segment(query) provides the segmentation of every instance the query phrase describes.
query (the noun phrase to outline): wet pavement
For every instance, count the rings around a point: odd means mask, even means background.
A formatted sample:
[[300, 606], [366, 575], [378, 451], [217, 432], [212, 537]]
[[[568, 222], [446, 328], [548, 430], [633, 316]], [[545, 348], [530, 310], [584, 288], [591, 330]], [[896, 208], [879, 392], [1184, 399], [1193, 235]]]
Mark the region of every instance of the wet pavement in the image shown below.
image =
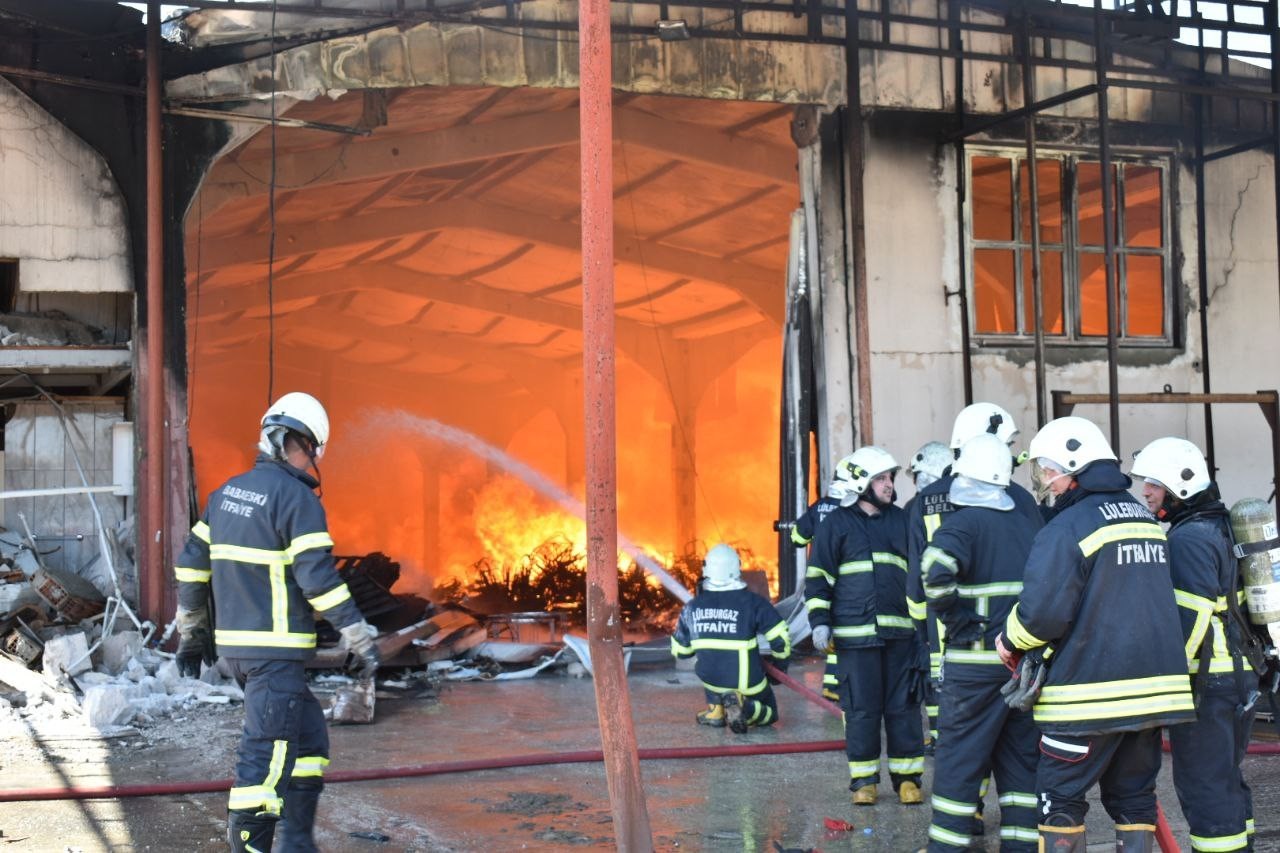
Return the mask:
[[[643, 773], [655, 845], [660, 850], [753, 851], [797, 850], [912, 851], [924, 845], [929, 807], [899, 805], [884, 784], [880, 805], [855, 809], [849, 802], [846, 762], [841, 751], [809, 754], [644, 761]], [[604, 770], [600, 764], [562, 764], [386, 781], [331, 784], [322, 799], [317, 838], [324, 851], [480, 851], [610, 849], [613, 837]], [[375, 725], [331, 728], [335, 771], [599, 748], [592, 681], [551, 674], [521, 682], [458, 683], [445, 687], [438, 702], [407, 699], [380, 700]], [[115, 850], [202, 851], [223, 849], [225, 794], [202, 794], [110, 801], [0, 804], [0, 842], [12, 850]], [[224, 778], [230, 773], [239, 718], [236, 710], [212, 709], [181, 739], [161, 743], [68, 741], [21, 746], [22, 732], [5, 732], [2, 787], [149, 783]], [[693, 713], [701, 707], [701, 692], [692, 673], [662, 668], [634, 671], [629, 681], [640, 747], [688, 747], [842, 739], [840, 720], [784, 687], [778, 688], [781, 723], [743, 736], [693, 724]], [[1245, 771], [1254, 786], [1258, 850], [1280, 850], [1280, 757], [1250, 756]], [[1189, 850], [1186, 828], [1174, 795], [1166, 761], [1159, 794], [1176, 837]], [[1110, 821], [1095, 800], [1089, 818], [1090, 850], [1114, 850]], [[813, 687], [820, 681], [820, 663], [813, 659], [792, 673]], [[994, 792], [989, 796], [987, 849], [998, 850]], [[853, 822], [853, 832], [829, 833], [822, 822], [829, 817]]]

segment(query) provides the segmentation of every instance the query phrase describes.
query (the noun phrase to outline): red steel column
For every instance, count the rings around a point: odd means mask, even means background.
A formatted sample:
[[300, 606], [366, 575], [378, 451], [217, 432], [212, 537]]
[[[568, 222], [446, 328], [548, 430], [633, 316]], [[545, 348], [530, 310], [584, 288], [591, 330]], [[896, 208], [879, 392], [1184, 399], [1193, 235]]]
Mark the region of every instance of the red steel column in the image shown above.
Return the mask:
[[618, 602], [617, 555], [615, 359], [611, 57], [609, 0], [581, 0], [579, 7], [581, 181], [583, 284], [583, 336], [587, 553], [587, 626], [604, 760], [618, 851], [644, 853], [653, 849], [622, 651], [621, 621]]
[[142, 610], [145, 618], [159, 622], [163, 619], [164, 599], [164, 498], [165, 464], [163, 290], [163, 210], [160, 48], [160, 2], [149, 0], [147, 8], [146, 46], [146, 359], [140, 389], [144, 399], [146, 449], [145, 456], [145, 509], [139, 525], [140, 555], [139, 575], [143, 591]]

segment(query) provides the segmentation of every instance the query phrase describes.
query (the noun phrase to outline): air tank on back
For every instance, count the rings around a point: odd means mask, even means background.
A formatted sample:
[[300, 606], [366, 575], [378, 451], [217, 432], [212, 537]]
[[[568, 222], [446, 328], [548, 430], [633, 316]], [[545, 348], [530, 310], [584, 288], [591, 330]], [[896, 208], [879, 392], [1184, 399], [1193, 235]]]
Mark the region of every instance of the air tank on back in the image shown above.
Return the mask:
[[1245, 498], [1233, 505], [1230, 512], [1231, 527], [1244, 586], [1247, 608], [1250, 620], [1253, 624], [1266, 629], [1273, 645], [1280, 647], [1280, 543], [1277, 539], [1276, 513], [1267, 502], [1256, 498]]

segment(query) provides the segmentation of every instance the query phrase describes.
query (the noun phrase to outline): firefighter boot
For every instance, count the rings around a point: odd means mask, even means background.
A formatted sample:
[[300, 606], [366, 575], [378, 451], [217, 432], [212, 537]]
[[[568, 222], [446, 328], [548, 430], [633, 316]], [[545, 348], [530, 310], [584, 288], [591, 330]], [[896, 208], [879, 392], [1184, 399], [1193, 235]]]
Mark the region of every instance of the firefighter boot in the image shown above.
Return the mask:
[[875, 805], [877, 801], [877, 788], [875, 784], [868, 784], [858, 788], [853, 792], [852, 801], [853, 805], [863, 805], [868, 806]]
[[914, 805], [923, 803], [923, 798], [922, 793], [917, 783], [909, 780], [900, 783], [898, 792], [900, 803], [908, 805]]
[[285, 795], [277, 842], [280, 853], [319, 853], [314, 840], [313, 831], [318, 802], [323, 785], [317, 781], [292, 781]]
[[1046, 818], [1046, 822], [1039, 825], [1039, 850], [1043, 853], [1085, 853], [1087, 846], [1084, 825], [1075, 825], [1071, 818], [1064, 815], [1055, 814]]
[[1155, 835], [1155, 826], [1151, 824], [1139, 824], [1128, 823], [1116, 825], [1116, 853], [1152, 853], [1156, 850]]
[[745, 734], [748, 730], [748, 724], [743, 711], [741, 698], [737, 693], [729, 692], [723, 695], [723, 710], [725, 719], [730, 729], [737, 734]]
[[233, 853], [271, 853], [277, 817], [268, 813], [236, 810], [228, 810], [228, 841]]
[[710, 704], [707, 709], [696, 714], [697, 724], [720, 728], [726, 725], [724, 709], [720, 704]]

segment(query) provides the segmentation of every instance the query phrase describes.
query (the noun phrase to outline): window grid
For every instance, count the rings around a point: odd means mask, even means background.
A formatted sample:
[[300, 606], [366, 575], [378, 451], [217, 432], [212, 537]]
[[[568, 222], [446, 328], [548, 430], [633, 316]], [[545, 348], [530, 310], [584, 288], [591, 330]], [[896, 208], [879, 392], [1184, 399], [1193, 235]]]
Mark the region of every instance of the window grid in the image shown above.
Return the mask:
[[[1167, 346], [1173, 344], [1172, 284], [1170, 280], [1171, 234], [1170, 170], [1168, 157], [1113, 156], [1112, 165], [1116, 175], [1114, 197], [1116, 239], [1114, 255], [1117, 271], [1118, 310], [1116, 334], [1120, 343], [1128, 347]], [[969, 147], [966, 160], [968, 187], [973, 188], [973, 163], [975, 158], [1001, 158], [1008, 161], [1013, 241], [974, 238], [973, 193], [971, 189], [966, 200], [966, 236], [968, 243], [968, 282], [970, 321], [975, 341], [997, 345], [1029, 344], [1034, 337], [1030, 259], [1032, 245], [1029, 233], [1024, 233], [1024, 222], [1030, 227], [1029, 210], [1024, 219], [1023, 198], [1032, 204], [1029, 185], [1024, 192], [1022, 164], [1028, 162], [1024, 153], [1013, 149]], [[1082, 330], [1080, 256], [1087, 255], [1105, 256], [1104, 245], [1084, 245], [1080, 233], [1079, 165], [1083, 163], [1100, 169], [1100, 162], [1072, 153], [1040, 150], [1038, 160], [1059, 162], [1061, 241], [1040, 240], [1043, 282], [1046, 253], [1059, 252], [1062, 266], [1062, 332], [1045, 331], [1045, 342], [1061, 345], [1105, 345], [1106, 335], [1085, 335]], [[1010, 251], [1013, 255], [1015, 333], [976, 332], [974, 285], [976, 251], [984, 249]], [[1126, 172], [1133, 167], [1157, 170], [1160, 196], [1160, 246], [1127, 246], [1126, 195]], [[1159, 258], [1162, 290], [1161, 335], [1129, 335], [1128, 267], [1130, 256]], [[1042, 197], [1046, 194], [1043, 176], [1038, 185]]]

